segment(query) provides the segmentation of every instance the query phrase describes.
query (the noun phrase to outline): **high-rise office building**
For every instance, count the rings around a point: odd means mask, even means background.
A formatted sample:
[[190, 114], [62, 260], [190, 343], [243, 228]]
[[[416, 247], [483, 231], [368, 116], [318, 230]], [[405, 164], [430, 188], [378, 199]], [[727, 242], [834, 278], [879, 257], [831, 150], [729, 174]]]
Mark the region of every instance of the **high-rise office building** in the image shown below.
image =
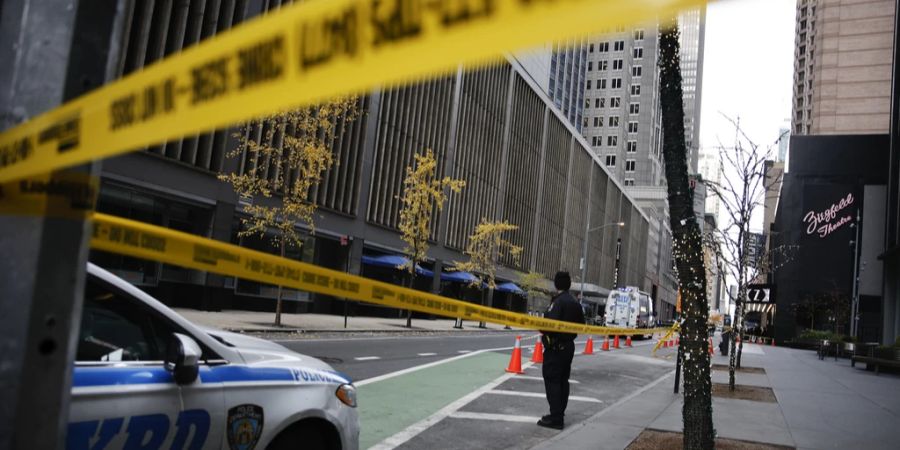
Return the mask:
[[583, 131], [584, 104], [584, 91], [582, 87], [585, 82], [587, 54], [587, 43], [579, 40], [554, 45], [550, 57], [550, 66], [548, 90], [549, 96], [555, 105], [579, 132]]
[[886, 133], [889, 128], [890, 104], [894, 33], [894, 0], [873, 0], [865, 2], [851, 2], [839, 0], [797, 0], [792, 129], [794, 135], [821, 135]]
[[692, 173], [698, 173], [699, 153], [699, 138], [702, 84], [703, 52], [705, 37], [705, 28], [706, 8], [694, 8], [683, 11], [678, 18], [680, 34], [680, 62], [683, 93], [685, 137], [688, 154], [689, 167]]
[[661, 122], [658, 91], [659, 72], [657, 68], [658, 38], [657, 26], [654, 22], [631, 29], [620, 28], [592, 40], [587, 47], [587, 68], [584, 86], [584, 114], [582, 133], [610, 171], [626, 186], [659, 186], [663, 184], [663, 171], [661, 149]]

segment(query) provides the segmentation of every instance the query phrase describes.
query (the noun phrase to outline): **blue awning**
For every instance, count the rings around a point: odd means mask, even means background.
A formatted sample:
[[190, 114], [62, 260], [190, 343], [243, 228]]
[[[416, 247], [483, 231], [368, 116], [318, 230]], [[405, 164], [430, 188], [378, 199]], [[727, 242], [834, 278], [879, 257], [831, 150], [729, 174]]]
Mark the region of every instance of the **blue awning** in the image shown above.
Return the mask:
[[455, 271], [453, 272], [445, 272], [441, 274], [441, 281], [446, 281], [462, 283], [477, 283], [478, 278], [469, 272]]
[[[398, 255], [367, 256], [363, 254], [361, 261], [364, 264], [376, 266], [393, 268], [398, 270], [409, 261], [406, 257]], [[421, 276], [429, 277], [433, 277], [434, 275], [432, 271], [417, 265], [416, 268], [416, 273]]]
[[525, 292], [519, 287], [515, 284], [511, 282], [508, 282], [497, 285], [496, 291], [503, 292], [511, 293], [524, 296]]

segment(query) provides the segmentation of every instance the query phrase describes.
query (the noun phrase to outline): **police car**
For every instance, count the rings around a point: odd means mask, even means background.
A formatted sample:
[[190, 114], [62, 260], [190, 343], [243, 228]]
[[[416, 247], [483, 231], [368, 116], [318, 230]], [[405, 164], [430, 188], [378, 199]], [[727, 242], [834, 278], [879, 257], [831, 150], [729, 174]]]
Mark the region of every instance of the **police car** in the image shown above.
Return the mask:
[[67, 436], [67, 449], [231, 449], [235, 450], [264, 449], [357, 449], [359, 432], [355, 389], [350, 379], [319, 360], [295, 353], [275, 343], [237, 334], [196, 326], [137, 288], [97, 266], [89, 264], [81, 326], [73, 375], [72, 397]]

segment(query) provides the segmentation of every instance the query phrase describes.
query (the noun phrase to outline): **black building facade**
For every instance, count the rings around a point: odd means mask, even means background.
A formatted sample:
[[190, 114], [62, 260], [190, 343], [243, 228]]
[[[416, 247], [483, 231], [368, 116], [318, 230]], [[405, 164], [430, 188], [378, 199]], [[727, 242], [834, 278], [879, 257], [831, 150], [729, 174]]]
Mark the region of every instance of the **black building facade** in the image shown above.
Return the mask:
[[859, 309], [858, 336], [863, 341], [880, 341], [884, 332], [883, 325], [882, 263], [879, 257], [884, 248], [885, 205], [889, 142], [888, 135], [856, 135], [852, 136], [791, 136], [790, 169], [784, 178], [773, 230], [772, 246], [797, 246], [784, 261], [775, 261], [774, 283], [777, 289], [777, 313], [775, 317], [775, 338], [780, 342], [795, 338], [803, 329], [829, 330], [844, 334], [850, 334], [850, 309], [852, 304], [854, 272], [858, 274]]

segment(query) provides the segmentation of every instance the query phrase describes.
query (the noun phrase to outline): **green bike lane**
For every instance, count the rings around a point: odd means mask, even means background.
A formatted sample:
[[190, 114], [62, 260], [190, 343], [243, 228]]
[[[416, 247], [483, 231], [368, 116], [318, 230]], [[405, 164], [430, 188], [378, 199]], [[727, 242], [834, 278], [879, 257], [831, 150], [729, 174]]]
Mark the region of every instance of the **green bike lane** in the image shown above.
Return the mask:
[[[360, 449], [367, 449], [380, 444], [377, 448], [421, 448], [430, 446], [441, 448], [526, 448], [556, 432], [541, 428], [526, 420], [546, 413], [547, 406], [540, 376], [540, 364], [529, 368], [526, 362], [531, 355], [530, 349], [523, 348], [523, 363], [526, 367], [525, 375], [507, 375], [504, 370], [510, 359], [510, 350], [480, 352], [433, 364], [421, 369], [360, 385], [358, 391], [361, 432]], [[577, 355], [573, 364], [572, 396], [585, 396], [589, 402], [570, 401], [567, 425], [573, 425], [672, 369], [673, 364], [664, 360], [654, 360], [649, 357], [650, 347], [641, 346], [633, 349], [599, 353], [593, 356]]]
[[358, 387], [358, 399], [361, 430], [360, 439], [360, 449], [367, 449], [389, 437], [426, 418], [448, 405], [496, 379], [504, 373], [504, 369], [509, 360], [509, 351], [504, 353], [486, 352], [478, 353], [448, 362]]

